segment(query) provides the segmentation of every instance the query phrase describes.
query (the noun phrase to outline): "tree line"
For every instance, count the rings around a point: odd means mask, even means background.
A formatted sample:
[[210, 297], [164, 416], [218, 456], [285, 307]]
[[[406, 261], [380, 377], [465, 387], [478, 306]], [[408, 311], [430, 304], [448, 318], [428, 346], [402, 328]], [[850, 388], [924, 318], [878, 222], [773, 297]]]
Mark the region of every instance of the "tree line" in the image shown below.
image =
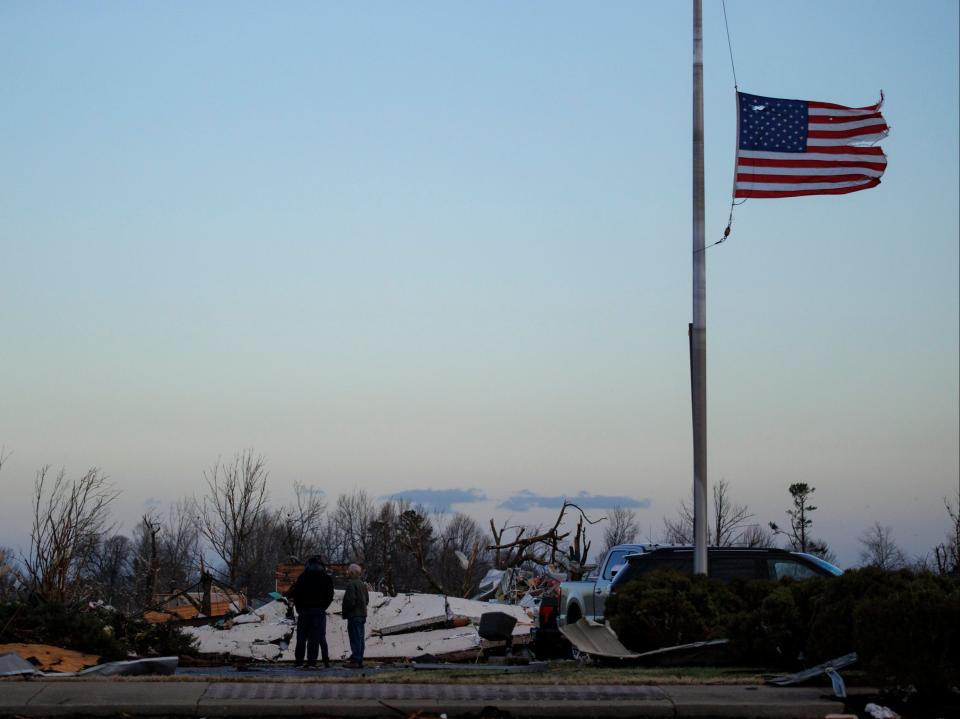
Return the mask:
[[[641, 534], [637, 515], [631, 508], [615, 507], [604, 517], [591, 517], [573, 502], [564, 502], [552, 526], [496, 525], [492, 519], [486, 529], [467, 514], [435, 512], [402, 499], [377, 500], [361, 489], [340, 495], [332, 503], [317, 489], [295, 482], [291, 500], [277, 507], [269, 501], [269, 471], [262, 455], [246, 449], [227, 461], [218, 460], [203, 473], [204, 495], [174, 501], [163, 514], [153, 510], [144, 514], [128, 536], [118, 531], [110, 510], [119, 493], [101, 470], [92, 469], [73, 481], [48, 466], [37, 471], [32, 502], [30, 545], [20, 556], [0, 547], [0, 600], [25, 592], [46, 600], [69, 603], [99, 600], [130, 613], [152, 607], [158, 596], [193, 586], [204, 573], [251, 597], [264, 596], [275, 588], [275, 566], [299, 562], [318, 554], [328, 563], [361, 563], [373, 588], [391, 594], [411, 590], [471, 597], [488, 569], [552, 567], [581, 578], [615, 544], [636, 542]], [[833, 559], [829, 546], [813, 534], [812, 486], [800, 482], [789, 486], [788, 525], [755, 523], [749, 508], [734, 501], [727, 481], [714, 484], [709, 537], [710, 545], [775, 546], [779, 539], [786, 547]], [[896, 544], [890, 528], [877, 522], [861, 534], [861, 563], [892, 569], [910, 566], [946, 574], [959, 571], [960, 517], [952, 502], [944, 502], [952, 525], [948, 536], [927, 555], [910, 560]], [[661, 534], [646, 541], [688, 545], [692, 540], [693, 512], [685, 501], [675, 517], [665, 518]], [[592, 554], [586, 527], [604, 520], [602, 546]], [[567, 529], [571, 517], [577, 517], [576, 528]]]

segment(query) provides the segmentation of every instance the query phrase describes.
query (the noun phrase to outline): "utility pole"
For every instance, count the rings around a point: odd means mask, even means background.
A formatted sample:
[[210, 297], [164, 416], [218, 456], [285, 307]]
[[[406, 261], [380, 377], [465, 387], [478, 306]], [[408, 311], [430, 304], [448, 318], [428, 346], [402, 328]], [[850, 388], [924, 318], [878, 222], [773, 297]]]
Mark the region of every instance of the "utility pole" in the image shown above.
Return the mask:
[[693, 0], [693, 122], [692, 145], [693, 149], [692, 226], [692, 288], [693, 320], [689, 327], [693, 444], [694, 518], [694, 573], [707, 574], [707, 468], [706, 333], [705, 248], [703, 91], [702, 0]]

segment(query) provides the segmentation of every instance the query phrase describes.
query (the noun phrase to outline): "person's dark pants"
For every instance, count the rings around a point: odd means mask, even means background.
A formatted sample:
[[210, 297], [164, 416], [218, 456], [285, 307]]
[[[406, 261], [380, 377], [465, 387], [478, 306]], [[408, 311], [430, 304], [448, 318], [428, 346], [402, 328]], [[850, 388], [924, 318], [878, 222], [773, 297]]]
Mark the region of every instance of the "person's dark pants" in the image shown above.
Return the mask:
[[358, 664], [362, 664], [364, 656], [364, 630], [366, 617], [349, 617], [347, 620], [347, 629], [351, 650], [351, 654], [350, 661]]
[[326, 610], [317, 608], [304, 608], [298, 612], [295, 651], [295, 661], [297, 665], [303, 663], [305, 651], [308, 665], [315, 665], [318, 657], [318, 649], [321, 654], [325, 665], [329, 663], [328, 647], [325, 634], [326, 630]]

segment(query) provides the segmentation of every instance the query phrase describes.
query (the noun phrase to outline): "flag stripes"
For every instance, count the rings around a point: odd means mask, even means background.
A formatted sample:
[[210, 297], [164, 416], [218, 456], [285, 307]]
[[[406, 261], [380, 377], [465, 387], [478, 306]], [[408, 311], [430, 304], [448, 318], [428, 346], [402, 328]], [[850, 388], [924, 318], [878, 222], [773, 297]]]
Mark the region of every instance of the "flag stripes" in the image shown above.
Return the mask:
[[855, 144], [875, 142], [887, 136], [889, 129], [880, 111], [883, 100], [874, 105], [857, 108], [822, 102], [787, 100], [738, 93], [738, 147], [734, 191], [735, 198], [772, 198], [824, 194], [844, 194], [877, 186], [886, 168], [887, 158], [880, 147]]

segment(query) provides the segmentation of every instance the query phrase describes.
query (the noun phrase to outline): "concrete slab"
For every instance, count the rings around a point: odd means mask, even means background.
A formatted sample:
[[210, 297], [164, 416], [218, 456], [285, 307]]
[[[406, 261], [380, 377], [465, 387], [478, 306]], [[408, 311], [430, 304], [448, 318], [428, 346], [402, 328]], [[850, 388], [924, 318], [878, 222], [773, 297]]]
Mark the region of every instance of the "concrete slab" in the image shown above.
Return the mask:
[[282, 652], [281, 643], [290, 642], [296, 628], [291, 620], [281, 619], [276, 621], [265, 621], [236, 625], [229, 629], [222, 629], [212, 626], [184, 627], [183, 632], [197, 639], [199, 652], [206, 654], [226, 654], [243, 658], [278, 659]]
[[431, 654], [438, 657], [472, 651], [479, 651], [481, 640], [473, 626], [394, 635], [381, 637], [372, 637], [367, 640], [365, 656], [369, 658], [411, 658], [425, 654]]
[[367, 623], [370, 633], [384, 636], [402, 633], [428, 627], [442, 627], [448, 619], [446, 599], [443, 595], [421, 594], [401, 594], [395, 597], [371, 596]]

